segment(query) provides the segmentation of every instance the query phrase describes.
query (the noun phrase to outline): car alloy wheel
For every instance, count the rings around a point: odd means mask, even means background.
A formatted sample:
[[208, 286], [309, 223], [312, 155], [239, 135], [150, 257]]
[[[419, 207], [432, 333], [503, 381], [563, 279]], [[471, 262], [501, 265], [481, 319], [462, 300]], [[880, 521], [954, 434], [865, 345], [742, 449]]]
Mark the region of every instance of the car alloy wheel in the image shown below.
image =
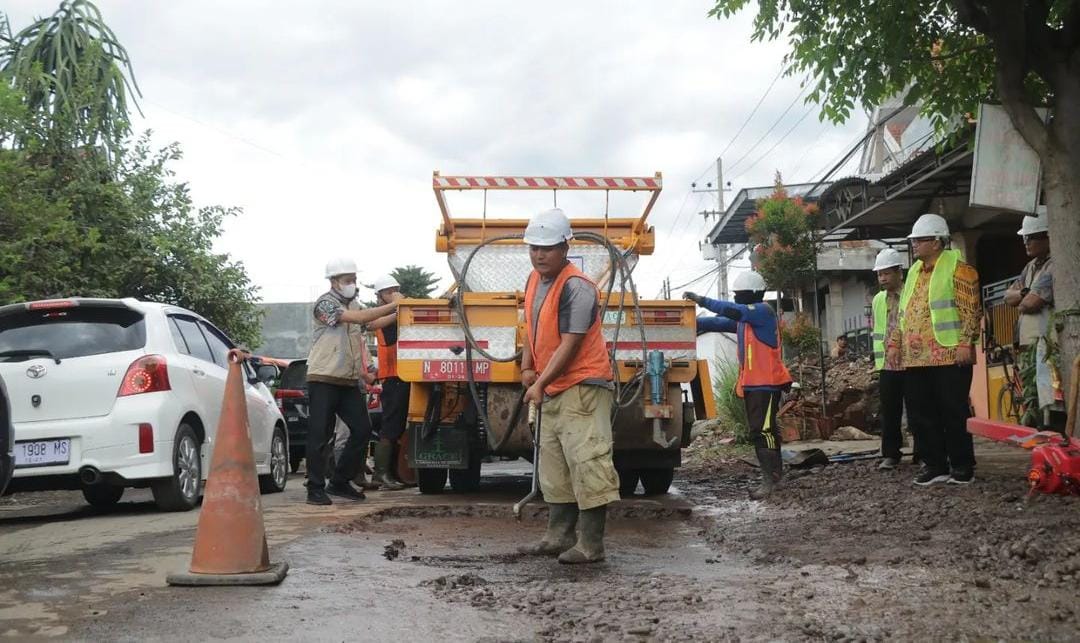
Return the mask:
[[183, 435], [177, 449], [177, 474], [181, 493], [188, 502], [194, 502], [198, 492], [201, 465], [198, 446], [190, 435]]
[[280, 487], [284, 487], [286, 483], [288, 474], [289, 460], [286, 450], [284, 440], [281, 436], [280, 432], [275, 432], [272, 443], [271, 454], [271, 474], [276, 485]]

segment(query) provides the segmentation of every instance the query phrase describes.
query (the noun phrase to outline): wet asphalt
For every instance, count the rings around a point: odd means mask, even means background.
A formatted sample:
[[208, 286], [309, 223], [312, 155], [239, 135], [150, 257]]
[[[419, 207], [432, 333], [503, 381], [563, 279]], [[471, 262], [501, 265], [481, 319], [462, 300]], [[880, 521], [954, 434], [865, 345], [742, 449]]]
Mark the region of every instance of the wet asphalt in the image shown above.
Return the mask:
[[166, 587], [166, 573], [186, 569], [199, 512], [159, 513], [146, 491], [128, 490], [117, 509], [103, 515], [86, 506], [78, 492], [32, 493], [0, 498], [0, 636], [107, 640], [190, 640], [235, 639], [388, 640], [420, 636], [451, 640], [533, 640], [544, 637], [542, 620], [521, 612], [456, 600], [440, 591], [439, 580], [473, 573], [488, 583], [525, 586], [550, 580], [591, 585], [613, 576], [626, 580], [662, 573], [695, 575], [706, 571], [707, 547], [692, 540], [691, 505], [677, 493], [657, 499], [625, 499], [612, 512], [608, 561], [592, 568], [566, 568], [551, 559], [521, 558], [515, 548], [540, 537], [547, 514], [542, 502], [527, 507], [523, 521], [514, 520], [510, 506], [529, 490], [527, 463], [500, 463], [491, 466], [478, 493], [421, 495], [414, 489], [395, 492], [369, 492], [366, 502], [340, 502], [328, 508], [303, 504], [303, 477], [293, 476], [285, 493], [262, 497], [272, 562], [288, 561], [291, 571], [279, 587]]

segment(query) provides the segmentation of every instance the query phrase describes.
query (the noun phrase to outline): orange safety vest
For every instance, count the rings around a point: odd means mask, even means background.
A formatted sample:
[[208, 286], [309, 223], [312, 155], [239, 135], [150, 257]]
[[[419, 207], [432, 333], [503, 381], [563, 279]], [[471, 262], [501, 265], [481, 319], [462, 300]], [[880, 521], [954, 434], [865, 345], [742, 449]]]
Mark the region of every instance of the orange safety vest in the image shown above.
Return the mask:
[[[540, 274], [534, 270], [528, 280], [525, 293], [525, 312], [527, 337], [532, 353], [537, 373], [542, 373], [553, 356], [561, 341], [559, 329], [559, 303], [562, 289], [570, 277], [581, 277], [596, 287], [575, 265], [568, 263], [557, 276], [547, 293], [537, 316], [537, 328], [533, 327], [533, 302]], [[553, 396], [587, 379], [598, 379], [610, 381], [613, 377], [610, 361], [602, 333], [600, 321], [598, 317], [587, 331], [577, 353], [564, 372], [546, 387], [545, 394]]]
[[394, 343], [388, 343], [384, 333], [385, 329], [381, 328], [376, 330], [377, 344], [378, 370], [378, 379], [383, 380], [390, 377], [397, 377], [398, 373], [397, 364], [396, 339]]
[[744, 397], [744, 388], [781, 389], [792, 383], [792, 379], [782, 360], [780, 341], [776, 342], [776, 347], [772, 347], [757, 338], [753, 329], [748, 323], [740, 322], [740, 333], [742, 341], [739, 348], [740, 367], [736, 387], [737, 397]]

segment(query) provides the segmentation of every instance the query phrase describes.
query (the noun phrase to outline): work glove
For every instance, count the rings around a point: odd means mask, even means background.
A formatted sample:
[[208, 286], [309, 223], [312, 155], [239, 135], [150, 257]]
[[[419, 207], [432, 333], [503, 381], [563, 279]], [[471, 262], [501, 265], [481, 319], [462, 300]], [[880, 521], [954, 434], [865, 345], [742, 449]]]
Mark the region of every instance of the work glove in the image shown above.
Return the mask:
[[690, 291], [683, 292], [683, 298], [694, 302], [700, 305], [703, 298], [695, 293]]

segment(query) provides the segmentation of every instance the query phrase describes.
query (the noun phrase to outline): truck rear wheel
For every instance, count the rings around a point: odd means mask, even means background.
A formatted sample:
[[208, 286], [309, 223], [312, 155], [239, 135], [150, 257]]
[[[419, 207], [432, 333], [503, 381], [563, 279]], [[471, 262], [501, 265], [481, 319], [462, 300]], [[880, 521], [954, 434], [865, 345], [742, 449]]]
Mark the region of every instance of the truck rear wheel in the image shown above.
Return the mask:
[[416, 469], [418, 486], [421, 493], [426, 494], [435, 494], [442, 493], [445, 487], [447, 481], [448, 473], [447, 469], [422, 468], [424, 469]]
[[621, 497], [628, 497], [633, 496], [637, 488], [639, 479], [638, 470], [630, 469], [616, 468], [619, 479], [619, 492]]
[[459, 493], [467, 493], [474, 492], [479, 489], [481, 478], [481, 473], [482, 457], [475, 454], [470, 454], [468, 469], [449, 469], [449, 479], [450, 485], [453, 491]]
[[674, 468], [667, 468], [665, 469], [640, 469], [638, 472], [640, 476], [645, 495], [660, 495], [668, 493], [671, 484], [673, 480], [674, 472]]

